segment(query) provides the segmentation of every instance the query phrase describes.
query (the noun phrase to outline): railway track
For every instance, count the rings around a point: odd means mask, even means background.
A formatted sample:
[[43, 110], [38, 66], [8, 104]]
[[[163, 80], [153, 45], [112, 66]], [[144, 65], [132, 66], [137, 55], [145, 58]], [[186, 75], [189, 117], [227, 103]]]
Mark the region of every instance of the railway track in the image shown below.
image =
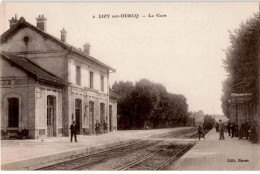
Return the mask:
[[143, 141], [141, 142], [133, 143], [117, 147], [111, 149], [107, 149], [97, 153], [89, 155], [90, 154], [80, 155], [78, 156], [74, 159], [68, 160], [44, 167], [36, 169], [37, 170], [80, 170], [85, 169], [89, 167], [106, 161], [112, 158], [118, 157], [132, 152], [138, 150], [149, 147], [150, 146], [154, 145], [158, 142]]
[[[166, 152], [165, 154], [165, 147], [162, 148], [150, 154], [138, 159], [119, 168], [116, 169], [119, 170], [159, 170], [164, 169], [167, 165], [175, 160], [176, 160], [185, 153], [194, 145], [190, 144], [189, 144], [184, 147], [177, 150], [177, 152], [176, 153], [176, 149], [171, 152]], [[166, 147], [166, 149], [170, 149], [175, 145], [170, 145]]]
[[197, 133], [197, 129], [195, 127], [194, 129], [190, 129], [182, 130], [174, 132], [171, 134], [166, 135], [158, 137], [161, 138], [174, 138], [180, 136], [185, 136], [183, 135], [192, 133], [196, 134]]

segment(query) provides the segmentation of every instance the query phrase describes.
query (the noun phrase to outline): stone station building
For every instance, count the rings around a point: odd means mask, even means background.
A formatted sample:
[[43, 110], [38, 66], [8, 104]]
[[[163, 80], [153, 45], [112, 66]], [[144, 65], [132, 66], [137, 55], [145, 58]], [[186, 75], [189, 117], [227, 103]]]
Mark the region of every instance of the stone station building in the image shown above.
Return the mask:
[[115, 69], [90, 56], [89, 51], [90, 45], [86, 43], [83, 47], [83, 51], [72, 46], [66, 42], [66, 33], [65, 29], [61, 29], [61, 40], [45, 32], [47, 19], [42, 15], [36, 18], [37, 26], [33, 26], [22, 17], [18, 20], [16, 16], [10, 20], [10, 28], [1, 35], [0, 46], [0, 81], [1, 79], [0, 89], [1, 105], [0, 103], [1, 131], [1, 138], [7, 138], [25, 129], [29, 130], [29, 138], [36, 139], [40, 137], [46, 137], [69, 136], [69, 125], [75, 120], [78, 128], [78, 134], [92, 134], [95, 130], [95, 124], [97, 120], [101, 123], [107, 123], [109, 132], [117, 129], [117, 96], [109, 92], [109, 76]]

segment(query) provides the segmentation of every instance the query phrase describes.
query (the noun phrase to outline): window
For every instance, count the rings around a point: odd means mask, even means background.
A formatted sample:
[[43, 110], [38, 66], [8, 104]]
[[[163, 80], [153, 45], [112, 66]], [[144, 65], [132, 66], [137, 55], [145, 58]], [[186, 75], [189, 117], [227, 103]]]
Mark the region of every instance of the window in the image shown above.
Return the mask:
[[93, 89], [93, 82], [94, 84], [93, 79], [94, 81], [93, 76], [93, 72], [90, 71], [90, 88]]
[[101, 75], [101, 91], [104, 92], [104, 77], [105, 76]]
[[77, 85], [81, 85], [81, 70], [79, 66], [76, 66], [76, 83]]

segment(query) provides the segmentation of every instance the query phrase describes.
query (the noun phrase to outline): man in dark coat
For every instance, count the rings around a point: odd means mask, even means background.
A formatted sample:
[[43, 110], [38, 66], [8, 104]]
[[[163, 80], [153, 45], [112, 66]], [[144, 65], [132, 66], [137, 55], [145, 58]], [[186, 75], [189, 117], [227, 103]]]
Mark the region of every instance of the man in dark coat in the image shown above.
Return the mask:
[[198, 130], [199, 140], [201, 139], [199, 138], [204, 138], [205, 140], [205, 135], [203, 129], [204, 128], [200, 125], [199, 124]]
[[250, 138], [249, 137], [249, 135], [250, 125], [248, 121], [247, 120], [244, 126], [244, 130], [246, 139]]
[[96, 133], [97, 137], [100, 132], [100, 128], [101, 126], [98, 120], [97, 119], [95, 126]]
[[106, 134], [107, 132], [108, 126], [106, 120], [103, 125], [104, 131]]
[[227, 127], [228, 133], [230, 137], [231, 130], [231, 126], [232, 126], [229, 120]]
[[216, 132], [219, 132], [219, 123], [217, 121], [215, 124]]
[[74, 120], [72, 125], [71, 123], [70, 129], [71, 131], [71, 141], [72, 143], [73, 135], [74, 135], [75, 142], [77, 142], [76, 131], [77, 133], [76, 123]]
[[231, 126], [231, 138], [235, 137], [235, 132], [236, 126], [235, 128], [235, 123], [232, 123]]

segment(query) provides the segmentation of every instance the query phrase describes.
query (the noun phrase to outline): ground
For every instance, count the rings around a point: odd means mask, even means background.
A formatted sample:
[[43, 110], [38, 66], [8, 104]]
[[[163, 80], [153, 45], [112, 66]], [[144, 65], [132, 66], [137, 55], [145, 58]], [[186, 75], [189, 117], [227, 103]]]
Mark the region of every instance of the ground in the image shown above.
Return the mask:
[[260, 170], [260, 144], [253, 144], [246, 139], [230, 138], [226, 132], [225, 135], [225, 140], [219, 140], [219, 135], [213, 128], [208, 134], [205, 140], [200, 141], [188, 152], [183, 156], [172, 166], [171, 166], [170, 170]]
[[[70, 137], [61, 137], [33, 140], [1, 140], [1, 162], [2, 170], [8, 170], [12, 169], [19, 170], [30, 170], [34, 167], [45, 163], [69, 156], [92, 151], [103, 148], [116, 146], [122, 143], [139, 139], [145, 140], [146, 139], [151, 139], [156, 140], [157, 138], [161, 139], [161, 135], [167, 135], [175, 131], [186, 129], [191, 129], [186, 127], [181, 127], [179, 128], [146, 130], [119, 131], [111, 133], [99, 135], [99, 136], [91, 135], [93, 136], [78, 136], [78, 143], [70, 142]], [[225, 140], [219, 140], [219, 134], [213, 129], [206, 135], [206, 139], [199, 140], [168, 137], [163, 138], [164, 140], [179, 143], [188, 143], [189, 141], [196, 142], [192, 149], [175, 162], [169, 166], [168, 170], [260, 170], [260, 144], [253, 144], [246, 139], [230, 138], [225, 132]]]

